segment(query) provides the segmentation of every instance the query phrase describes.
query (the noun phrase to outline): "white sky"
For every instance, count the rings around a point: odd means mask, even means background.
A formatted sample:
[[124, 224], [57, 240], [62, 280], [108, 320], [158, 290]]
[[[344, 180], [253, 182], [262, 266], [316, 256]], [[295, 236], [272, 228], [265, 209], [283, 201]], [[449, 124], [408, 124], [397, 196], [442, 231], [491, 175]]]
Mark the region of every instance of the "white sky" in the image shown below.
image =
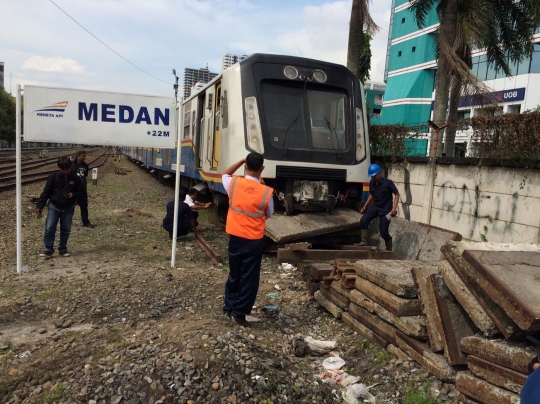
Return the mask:
[[[226, 53], [239, 54], [270, 53], [309, 57], [346, 65], [346, 59], [351, 1], [287, 0], [52, 0], [89, 31], [139, 68], [164, 81], [160, 81], [142, 72], [112, 52], [61, 11], [49, 0], [0, 0], [0, 24], [2, 31], [0, 38], [0, 59], [5, 65], [4, 85], [7, 91], [14, 93], [17, 84], [24, 84], [167, 96], [174, 95], [172, 68], [176, 69], [181, 85], [184, 67], [199, 68], [207, 66], [213, 72], [220, 73], [222, 56]], [[374, 0], [370, 7], [371, 14], [381, 29], [372, 42], [372, 61], [371, 80], [383, 81], [391, 0]]]

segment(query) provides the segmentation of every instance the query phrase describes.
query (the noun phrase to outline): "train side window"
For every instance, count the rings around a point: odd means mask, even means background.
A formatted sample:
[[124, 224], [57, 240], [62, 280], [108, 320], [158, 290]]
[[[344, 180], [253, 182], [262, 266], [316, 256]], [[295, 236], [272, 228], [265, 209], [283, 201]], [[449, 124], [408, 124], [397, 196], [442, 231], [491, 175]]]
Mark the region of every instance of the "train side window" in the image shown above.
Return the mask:
[[189, 110], [185, 112], [184, 117], [184, 128], [183, 137], [184, 139], [189, 138], [190, 134], [190, 128], [191, 124], [190, 117], [190, 112]]
[[193, 139], [195, 135], [196, 119], [196, 113], [197, 112], [193, 111], [192, 116], [192, 139]]
[[225, 90], [223, 95], [222, 110], [222, 128], [224, 128], [224, 129], [228, 127], [228, 107], [227, 94], [227, 90]]

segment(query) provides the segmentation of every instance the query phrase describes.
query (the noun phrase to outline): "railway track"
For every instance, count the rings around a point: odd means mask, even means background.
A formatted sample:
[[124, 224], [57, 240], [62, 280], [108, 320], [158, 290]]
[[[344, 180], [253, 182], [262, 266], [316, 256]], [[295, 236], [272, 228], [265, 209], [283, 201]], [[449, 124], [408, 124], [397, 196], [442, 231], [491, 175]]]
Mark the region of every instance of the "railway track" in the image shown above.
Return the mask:
[[[58, 170], [56, 169], [50, 170], [34, 173], [21, 174], [21, 184], [24, 185], [46, 180], [51, 173], [52, 173]], [[0, 192], [7, 191], [16, 188], [16, 175], [11, 175], [7, 176], [0, 177]], [[102, 166], [106, 161], [109, 155], [109, 151], [101, 154], [92, 160], [88, 162], [89, 168], [90, 169]], [[36, 167], [25, 168], [29, 170], [36, 168]], [[102, 161], [97, 162], [97, 161], [103, 157]], [[53, 160], [55, 161], [59, 158], [55, 158]], [[51, 165], [51, 162], [47, 163]]]

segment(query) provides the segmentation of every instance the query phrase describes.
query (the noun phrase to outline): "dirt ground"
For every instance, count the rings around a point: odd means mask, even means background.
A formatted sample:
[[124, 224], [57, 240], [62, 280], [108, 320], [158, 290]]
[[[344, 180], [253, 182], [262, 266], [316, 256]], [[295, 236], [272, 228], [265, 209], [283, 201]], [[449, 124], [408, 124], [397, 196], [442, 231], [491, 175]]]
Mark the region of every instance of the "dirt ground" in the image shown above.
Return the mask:
[[[120, 162], [110, 161], [101, 169], [97, 186], [88, 184], [90, 220], [97, 226], [93, 229], [83, 228], [77, 207], [68, 246], [71, 257], [54, 256], [47, 260], [38, 256], [43, 247], [44, 217], [37, 220], [31, 198], [40, 195], [44, 183], [23, 186], [23, 227], [22, 231], [23, 271], [21, 277], [16, 274], [16, 224], [14, 191], [0, 194], [0, 403], [305, 403], [341, 403], [344, 388], [322, 382], [319, 376], [322, 372], [321, 362], [329, 355], [294, 357], [290, 348], [295, 335], [310, 336], [316, 339], [337, 341], [338, 347], [334, 352], [346, 361], [345, 370], [366, 385], [379, 403], [415, 403], [458, 402], [452, 386], [441, 384], [412, 361], [400, 360], [362, 340], [343, 323], [327, 313], [309, 296], [299, 271], [285, 270], [277, 265], [274, 255], [264, 255], [260, 288], [254, 313], [262, 320], [250, 327], [240, 327], [222, 315], [223, 291], [227, 273], [227, 235], [207, 222], [214, 212], [202, 211], [199, 222], [202, 236], [220, 252], [224, 263], [214, 266], [189, 234], [178, 241], [176, 267], [171, 269], [171, 243], [161, 225], [166, 203], [173, 198], [173, 189], [161, 184], [144, 170], [124, 159]], [[128, 175], [115, 175], [114, 165], [121, 165]], [[277, 306], [277, 310], [260, 311], [266, 305]]]

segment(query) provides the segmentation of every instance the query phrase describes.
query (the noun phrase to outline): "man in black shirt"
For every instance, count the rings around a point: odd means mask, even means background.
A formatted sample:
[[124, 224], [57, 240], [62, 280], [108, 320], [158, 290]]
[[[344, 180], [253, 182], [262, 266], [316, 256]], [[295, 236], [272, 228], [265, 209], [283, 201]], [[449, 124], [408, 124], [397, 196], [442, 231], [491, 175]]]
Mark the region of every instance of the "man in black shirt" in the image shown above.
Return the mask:
[[[193, 217], [190, 207], [184, 201], [186, 197], [186, 192], [180, 189], [179, 194], [178, 221], [177, 237], [185, 235], [192, 229], [197, 233], [197, 228], [198, 224]], [[172, 241], [173, 234], [174, 216], [174, 200], [167, 203], [167, 212], [162, 225], [165, 230], [169, 232], [169, 237]]]
[[42, 194], [36, 204], [36, 212], [39, 216], [48, 201], [48, 212], [45, 225], [44, 241], [45, 251], [39, 256], [50, 257], [54, 252], [54, 244], [57, 224], [60, 220], [60, 238], [58, 251], [61, 256], [69, 256], [67, 244], [70, 233], [75, 202], [83, 187], [80, 180], [71, 170], [72, 163], [70, 159], [66, 157], [60, 157], [58, 160], [59, 171], [51, 174], [48, 178]]
[[[371, 222], [377, 217], [379, 218], [379, 229], [381, 237], [385, 240], [386, 250], [392, 251], [392, 238], [389, 233], [390, 218], [396, 216], [400, 195], [393, 181], [382, 177], [382, 170], [380, 166], [376, 164], [371, 164], [368, 169], [368, 176], [372, 178], [370, 182], [369, 189], [370, 194], [364, 206], [360, 209], [360, 213], [364, 214], [360, 220], [361, 236], [361, 241], [360, 245], [368, 245], [369, 232], [368, 229]], [[392, 193], [395, 197], [392, 203]], [[372, 202], [374, 203], [368, 208]]]
[[87, 180], [89, 169], [88, 163], [85, 163], [86, 155], [86, 151], [78, 151], [76, 159], [73, 163], [72, 168], [72, 172], [79, 177], [83, 185], [83, 189], [80, 194], [77, 201], [80, 207], [81, 212], [81, 216], [82, 222], [84, 227], [94, 228], [96, 225], [91, 224], [88, 217], [88, 203], [87, 184]]

